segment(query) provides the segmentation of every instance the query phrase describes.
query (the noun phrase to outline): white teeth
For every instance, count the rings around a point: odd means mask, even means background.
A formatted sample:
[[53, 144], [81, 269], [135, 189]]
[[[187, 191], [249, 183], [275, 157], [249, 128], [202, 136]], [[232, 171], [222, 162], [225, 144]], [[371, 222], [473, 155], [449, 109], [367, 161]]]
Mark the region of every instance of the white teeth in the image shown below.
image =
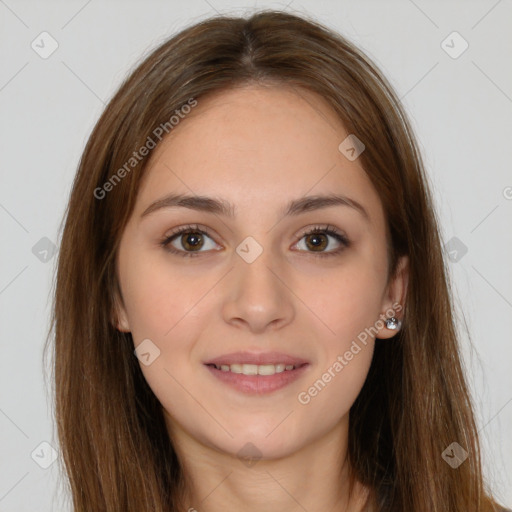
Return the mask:
[[273, 365], [268, 364], [270, 365], [259, 365], [258, 370], [258, 374], [261, 375], [272, 375], [276, 373], [276, 367]]
[[275, 365], [271, 364], [260, 365], [252, 364], [248, 364], [214, 365], [219, 370], [226, 372], [230, 371], [234, 373], [242, 374], [247, 375], [272, 375], [276, 373], [281, 373], [286, 370], [287, 371], [293, 370], [296, 367], [293, 365], [287, 365], [280, 363]]
[[245, 375], [257, 375], [258, 373], [258, 365], [250, 364], [243, 364], [242, 367], [242, 373]]

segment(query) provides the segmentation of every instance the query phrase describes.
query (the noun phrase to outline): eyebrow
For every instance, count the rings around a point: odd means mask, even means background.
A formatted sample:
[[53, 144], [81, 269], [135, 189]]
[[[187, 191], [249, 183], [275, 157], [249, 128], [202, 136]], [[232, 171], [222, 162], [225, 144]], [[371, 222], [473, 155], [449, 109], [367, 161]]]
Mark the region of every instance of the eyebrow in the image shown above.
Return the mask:
[[[199, 211], [221, 215], [231, 218], [235, 217], [236, 209], [232, 204], [225, 200], [205, 196], [180, 194], [170, 194], [150, 204], [141, 215], [141, 218], [146, 216], [158, 210], [166, 208], [179, 207]], [[370, 222], [370, 218], [368, 213], [361, 203], [344, 195], [330, 194], [328, 195], [321, 195], [307, 196], [290, 201], [283, 211], [283, 216], [296, 216], [307, 212], [329, 207], [340, 206], [347, 206], [357, 211], [364, 217], [366, 221]]]

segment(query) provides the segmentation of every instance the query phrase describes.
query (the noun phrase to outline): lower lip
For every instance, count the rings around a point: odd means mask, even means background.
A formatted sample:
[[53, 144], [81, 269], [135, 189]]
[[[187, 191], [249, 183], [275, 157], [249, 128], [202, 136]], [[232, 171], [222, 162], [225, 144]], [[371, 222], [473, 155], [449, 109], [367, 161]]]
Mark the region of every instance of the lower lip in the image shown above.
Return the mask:
[[293, 370], [288, 370], [272, 375], [246, 375], [232, 372], [219, 370], [213, 366], [206, 365], [207, 369], [217, 378], [227, 384], [239, 391], [250, 394], [267, 394], [282, 388], [290, 384], [302, 376], [309, 366], [309, 364], [306, 364]]

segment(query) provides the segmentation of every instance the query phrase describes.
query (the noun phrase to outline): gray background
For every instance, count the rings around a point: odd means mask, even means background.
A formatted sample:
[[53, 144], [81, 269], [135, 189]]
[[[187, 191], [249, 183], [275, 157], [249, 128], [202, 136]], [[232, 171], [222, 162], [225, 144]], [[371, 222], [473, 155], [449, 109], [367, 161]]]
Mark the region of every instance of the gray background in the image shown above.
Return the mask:
[[[453, 283], [460, 326], [465, 318], [472, 338], [461, 329], [464, 357], [470, 378], [482, 443], [485, 474], [492, 490], [506, 505], [512, 506], [512, 336], [512, 174], [510, 164], [512, 96], [511, 42], [512, 5], [510, 1], [345, 1], [237, 2], [231, 0], [149, 1], [122, 2], [93, 0], [50, 2], [0, 0], [0, 49], [2, 61], [0, 72], [0, 223], [1, 231], [0, 300], [1, 352], [0, 365], [0, 512], [70, 510], [61, 504], [58, 463], [51, 464], [51, 448], [45, 442], [58, 449], [51, 411], [51, 395], [43, 380], [42, 347], [48, 325], [52, 276], [56, 259], [51, 244], [58, 245], [58, 230], [79, 158], [95, 121], [125, 75], [148, 51], [181, 28], [219, 12], [237, 14], [268, 7], [309, 14], [353, 40], [374, 59], [392, 83], [406, 107], [419, 140], [436, 199]], [[449, 35], [456, 30], [470, 46], [455, 59], [445, 51], [460, 52], [463, 42]], [[39, 34], [46, 30], [58, 44], [57, 51], [43, 59], [39, 53], [51, 50], [51, 40]]]

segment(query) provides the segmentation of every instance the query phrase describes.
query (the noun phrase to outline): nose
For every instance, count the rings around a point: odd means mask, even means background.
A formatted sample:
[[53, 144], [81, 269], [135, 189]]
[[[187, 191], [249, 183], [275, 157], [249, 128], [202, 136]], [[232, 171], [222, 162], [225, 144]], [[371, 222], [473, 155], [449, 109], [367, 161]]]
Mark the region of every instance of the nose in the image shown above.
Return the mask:
[[280, 263], [276, 255], [269, 250], [263, 250], [252, 262], [250, 258], [245, 259], [237, 253], [233, 253], [234, 266], [226, 278], [224, 284], [224, 300], [222, 311], [224, 320], [238, 328], [244, 328], [253, 333], [261, 333], [269, 329], [274, 330], [281, 329], [293, 320], [295, 313], [295, 296], [289, 285], [291, 278], [285, 264]]

